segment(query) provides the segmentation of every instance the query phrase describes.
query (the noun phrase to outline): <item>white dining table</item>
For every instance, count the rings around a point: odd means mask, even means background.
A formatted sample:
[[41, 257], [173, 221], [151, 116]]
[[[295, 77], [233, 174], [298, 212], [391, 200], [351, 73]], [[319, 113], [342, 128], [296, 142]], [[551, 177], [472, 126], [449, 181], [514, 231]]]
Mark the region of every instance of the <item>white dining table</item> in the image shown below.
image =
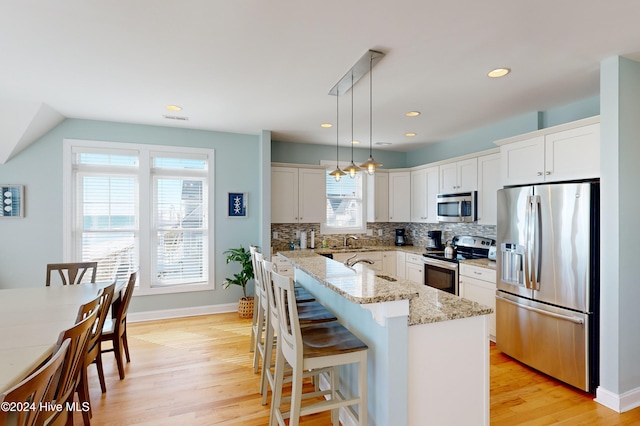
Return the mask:
[[[13, 289], [0, 289], [0, 393], [18, 383], [50, 356], [61, 332], [73, 326], [80, 306], [94, 299], [100, 289], [111, 283], [103, 283], [57, 286]], [[126, 283], [120, 281], [116, 286], [115, 300]]]

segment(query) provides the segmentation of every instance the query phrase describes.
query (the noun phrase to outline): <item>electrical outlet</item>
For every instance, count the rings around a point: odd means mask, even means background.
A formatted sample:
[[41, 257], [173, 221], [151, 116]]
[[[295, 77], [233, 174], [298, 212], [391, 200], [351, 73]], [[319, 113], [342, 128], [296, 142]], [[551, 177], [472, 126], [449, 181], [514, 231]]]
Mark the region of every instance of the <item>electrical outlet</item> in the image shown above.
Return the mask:
[[273, 239], [277, 239], [278, 237], [278, 232], [276, 231], [274, 231], [272, 237]]
[[378, 236], [381, 237], [383, 236], [383, 231], [382, 229], [378, 229]]
[[416, 236], [416, 231], [414, 230], [412, 230], [412, 237], [415, 238]]
[[366, 235], [369, 236], [373, 236], [373, 230], [371, 229], [367, 229], [366, 231]]

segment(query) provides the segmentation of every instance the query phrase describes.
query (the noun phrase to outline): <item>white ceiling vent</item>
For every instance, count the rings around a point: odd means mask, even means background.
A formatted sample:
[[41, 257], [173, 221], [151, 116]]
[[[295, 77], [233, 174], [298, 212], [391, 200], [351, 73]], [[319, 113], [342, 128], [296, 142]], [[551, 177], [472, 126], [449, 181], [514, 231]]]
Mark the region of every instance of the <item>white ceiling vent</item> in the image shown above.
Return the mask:
[[187, 117], [170, 115], [163, 115], [164, 118], [170, 120], [187, 121], [190, 119]]

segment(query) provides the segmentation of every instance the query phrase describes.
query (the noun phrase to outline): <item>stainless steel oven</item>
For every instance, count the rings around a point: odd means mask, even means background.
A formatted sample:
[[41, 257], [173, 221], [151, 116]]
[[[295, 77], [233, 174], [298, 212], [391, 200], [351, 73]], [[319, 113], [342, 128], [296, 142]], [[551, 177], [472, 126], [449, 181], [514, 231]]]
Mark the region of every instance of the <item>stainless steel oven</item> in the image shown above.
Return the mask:
[[495, 240], [490, 238], [475, 236], [454, 236], [452, 240], [456, 253], [451, 257], [444, 256], [444, 252], [427, 251], [423, 254], [424, 270], [424, 284], [431, 287], [459, 296], [458, 270], [460, 260], [464, 260], [482, 258], [487, 258], [491, 246], [495, 246]]
[[424, 266], [424, 281], [425, 285], [456, 295], [459, 295], [458, 284], [458, 263], [452, 261], [435, 259], [427, 256], [423, 256]]

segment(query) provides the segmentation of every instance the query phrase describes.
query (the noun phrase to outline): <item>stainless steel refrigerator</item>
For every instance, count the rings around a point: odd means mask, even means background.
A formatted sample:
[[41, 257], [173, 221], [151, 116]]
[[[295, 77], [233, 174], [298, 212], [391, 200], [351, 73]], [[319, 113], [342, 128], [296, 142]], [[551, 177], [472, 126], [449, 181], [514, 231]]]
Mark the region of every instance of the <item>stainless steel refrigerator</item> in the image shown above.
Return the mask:
[[574, 183], [550, 184], [506, 188], [498, 191], [497, 246], [496, 343], [499, 350], [531, 367], [580, 389], [594, 392], [598, 379], [599, 236], [599, 183], [595, 181]]

